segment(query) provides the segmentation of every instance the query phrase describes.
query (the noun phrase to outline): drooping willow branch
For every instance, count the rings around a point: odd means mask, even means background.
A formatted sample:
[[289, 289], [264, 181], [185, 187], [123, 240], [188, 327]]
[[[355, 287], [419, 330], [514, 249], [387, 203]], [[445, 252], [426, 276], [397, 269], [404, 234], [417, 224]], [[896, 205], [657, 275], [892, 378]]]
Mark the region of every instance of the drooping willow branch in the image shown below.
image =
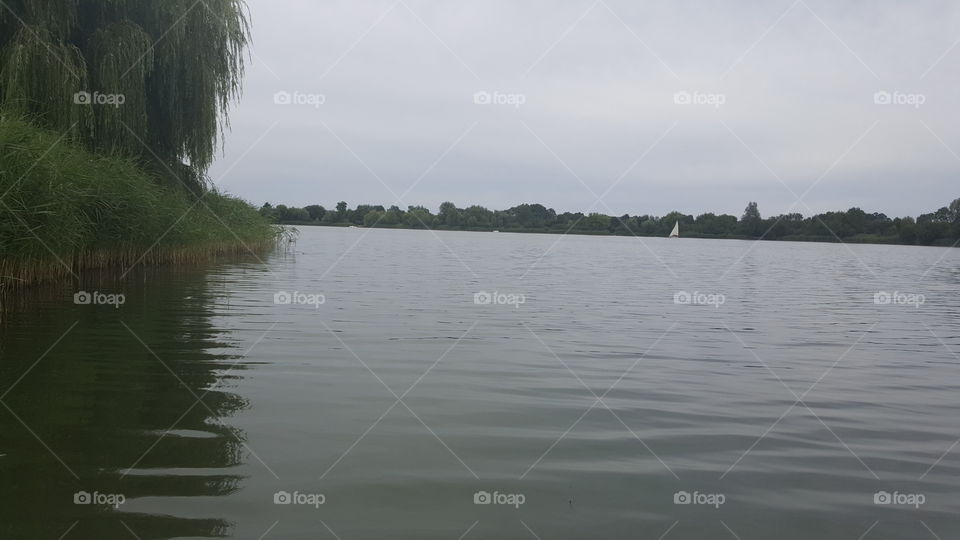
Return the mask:
[[[228, 107], [239, 95], [250, 31], [244, 0], [7, 0], [8, 9], [0, 9], [0, 102], [4, 110], [24, 116], [46, 127], [64, 132], [95, 150], [132, 156], [169, 178], [168, 171], [174, 171], [179, 181], [198, 191], [205, 186], [205, 173], [213, 160], [228, 124]], [[76, 96], [90, 94], [92, 103]]]

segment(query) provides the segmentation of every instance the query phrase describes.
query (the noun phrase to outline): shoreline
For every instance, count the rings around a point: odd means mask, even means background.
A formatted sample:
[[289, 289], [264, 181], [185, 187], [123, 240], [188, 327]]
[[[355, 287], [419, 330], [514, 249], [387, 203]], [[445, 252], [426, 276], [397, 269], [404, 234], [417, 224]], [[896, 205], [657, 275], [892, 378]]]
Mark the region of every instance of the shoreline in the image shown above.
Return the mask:
[[[366, 229], [425, 231], [444, 232], [458, 232], [539, 234], [564, 236], [568, 235], [609, 237], [666, 238], [666, 236], [656, 235], [629, 234], [589, 231], [568, 231], [508, 229], [474, 229], [438, 227], [434, 228], [421, 228], [397, 226], [387, 226], [369, 227], [348, 223], [325, 224], [314, 222], [284, 222], [282, 226], [295, 227], [349, 228]], [[773, 238], [738, 236], [708, 236], [695, 234], [681, 235], [680, 239], [727, 240], [802, 243], [816, 243], [870, 245], [894, 245], [908, 247], [928, 247], [951, 248], [959, 246], [960, 241], [935, 242], [931, 244], [908, 244], [896, 241], [885, 241], [876, 239], [860, 238], [837, 239], [833, 237], [807, 238]]]
[[53, 282], [63, 282], [97, 276], [123, 270], [121, 277], [138, 269], [171, 266], [180, 267], [211, 263], [220, 259], [240, 256], [265, 254], [276, 248], [282, 237], [271, 239], [246, 242], [242, 241], [217, 243], [179, 248], [154, 247], [146, 252], [134, 249], [118, 250], [101, 249], [88, 251], [67, 257], [26, 260], [14, 260], [0, 259], [0, 295], [5, 290], [33, 287]]
[[20, 118], [0, 118], [0, 192], [5, 196], [0, 213], [0, 285], [7, 290], [52, 281], [76, 280], [83, 274], [111, 269], [207, 261], [235, 254], [268, 249], [289, 235], [283, 226], [269, 223], [247, 202], [206, 185], [199, 195], [181, 185], [173, 185], [133, 159], [96, 152], [51, 130], [40, 128]]

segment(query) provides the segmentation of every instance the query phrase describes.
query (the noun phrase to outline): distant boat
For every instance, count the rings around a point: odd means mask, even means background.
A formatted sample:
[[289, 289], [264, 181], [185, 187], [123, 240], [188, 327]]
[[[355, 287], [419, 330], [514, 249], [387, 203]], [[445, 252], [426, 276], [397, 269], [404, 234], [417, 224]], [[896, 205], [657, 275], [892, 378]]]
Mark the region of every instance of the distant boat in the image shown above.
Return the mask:
[[672, 231], [669, 236], [671, 238], [679, 238], [679, 221], [677, 221]]
[[501, 231], [497, 230], [494, 230], [491, 232], [495, 233], [499, 233]]

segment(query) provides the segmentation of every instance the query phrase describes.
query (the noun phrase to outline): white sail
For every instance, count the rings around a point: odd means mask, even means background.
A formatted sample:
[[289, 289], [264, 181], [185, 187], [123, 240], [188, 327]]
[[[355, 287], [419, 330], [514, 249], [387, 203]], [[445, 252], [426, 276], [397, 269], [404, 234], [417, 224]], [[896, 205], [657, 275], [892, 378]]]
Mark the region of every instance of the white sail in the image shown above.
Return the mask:
[[669, 237], [672, 238], [679, 237], [679, 221], [677, 221]]

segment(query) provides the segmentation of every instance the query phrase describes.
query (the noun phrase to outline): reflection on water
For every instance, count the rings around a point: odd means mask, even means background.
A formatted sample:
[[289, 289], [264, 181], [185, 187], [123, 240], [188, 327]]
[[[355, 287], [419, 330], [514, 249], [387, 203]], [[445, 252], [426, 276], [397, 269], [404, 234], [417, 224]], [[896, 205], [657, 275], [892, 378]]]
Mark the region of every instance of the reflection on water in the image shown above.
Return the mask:
[[[228, 330], [210, 323], [221, 292], [202, 270], [167, 271], [132, 277], [123, 282], [105, 278], [71, 287], [37, 289], [10, 299], [13, 305], [0, 328], [0, 462], [0, 538], [58, 538], [69, 530], [68, 538], [108, 538], [134, 534], [140, 538], [225, 536], [231, 524], [215, 516], [190, 518], [130, 511], [137, 499], [223, 496], [239, 489], [243, 479], [232, 471], [244, 458], [244, 433], [224, 424], [222, 419], [248, 406], [245, 400], [223, 388], [244, 369]], [[122, 290], [127, 300], [120, 309], [101, 305], [75, 305], [70, 299], [76, 290], [115, 292]]]
[[[956, 510], [960, 459], [957, 392], [960, 375], [960, 250], [913, 247], [693, 240], [569, 237], [543, 235], [307, 228], [292, 253], [192, 270], [159, 269], [123, 281], [124, 305], [74, 305], [77, 290], [118, 293], [115, 279], [37, 291], [10, 300], [0, 337], [0, 538], [164, 538], [228, 536], [237, 538], [450, 539], [714, 538], [851, 539], [952, 538], [960, 534]], [[103, 498], [122, 493], [125, 504], [73, 504], [79, 490]], [[920, 506], [875, 502], [881, 494], [926, 497]], [[720, 506], [676, 502], [683, 491], [694, 497], [724, 496]], [[484, 491], [493, 499], [522, 494], [523, 505], [482, 504]], [[323, 504], [302, 504], [322, 494]]]

